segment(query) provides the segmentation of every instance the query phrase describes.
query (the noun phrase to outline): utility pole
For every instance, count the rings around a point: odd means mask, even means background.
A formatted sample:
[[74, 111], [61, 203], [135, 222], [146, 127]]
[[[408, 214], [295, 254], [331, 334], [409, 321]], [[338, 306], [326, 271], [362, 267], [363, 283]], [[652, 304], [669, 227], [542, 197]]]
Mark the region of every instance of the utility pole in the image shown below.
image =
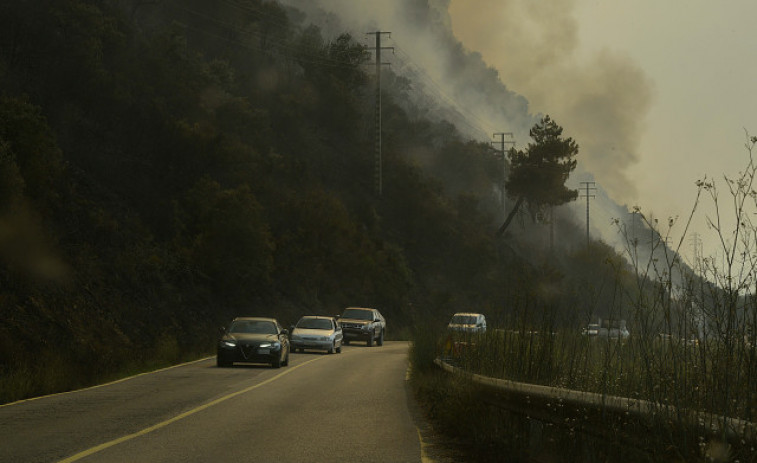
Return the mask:
[[635, 208], [631, 213], [631, 233], [629, 238], [628, 238], [630, 246], [631, 246], [629, 250], [632, 253], [631, 256], [633, 260], [633, 264], [637, 274], [638, 274], [638, 245], [639, 241], [636, 229], [637, 216], [641, 212]]
[[379, 31], [366, 33], [366, 35], [375, 35], [375, 48], [374, 48], [376, 63], [376, 70], [375, 125], [375, 154], [374, 185], [375, 193], [379, 199], [382, 195], [383, 185], [382, 158], [381, 135], [381, 65], [390, 64], [381, 62], [381, 50], [390, 50], [394, 51], [394, 47], [381, 47], [381, 35], [388, 34], [392, 33]]
[[[655, 243], [655, 235], [656, 229], [655, 231], [654, 225], [656, 221], [653, 215], [650, 215], [649, 223], [650, 229], [650, 255], [652, 256], [654, 255]], [[660, 236], [658, 232], [658, 237]], [[658, 241], [659, 243], [659, 238]]]
[[[505, 149], [505, 144], [511, 144], [514, 148], [515, 144], [512, 132], [504, 132], [500, 133], [493, 133], [493, 138], [499, 136], [499, 141], [491, 141], [492, 145], [499, 144], [499, 152], [502, 158], [502, 167], [503, 165], [501, 188], [501, 204], [503, 211], [503, 218], [507, 218], [506, 197], [505, 183], [507, 176], [507, 163]], [[509, 136], [510, 140], [505, 140], [505, 136]]]
[[590, 240], [589, 228], [590, 218], [590, 199], [595, 198], [595, 196], [592, 192], [596, 191], [595, 182], [581, 182], [582, 187], [586, 191], [580, 195], [586, 198], [586, 227], [587, 249], [589, 248]]
[[631, 243], [634, 247], [635, 248], [638, 242], [638, 240], [636, 232], [636, 223], [637, 219], [636, 218], [639, 213], [637, 210], [633, 210], [632, 212], [631, 210], [631, 230], [630, 239]]
[[691, 247], [693, 248], [694, 264], [694, 268], [701, 271], [701, 261], [703, 252], [702, 251], [702, 240], [699, 233], [693, 232], [690, 239]]

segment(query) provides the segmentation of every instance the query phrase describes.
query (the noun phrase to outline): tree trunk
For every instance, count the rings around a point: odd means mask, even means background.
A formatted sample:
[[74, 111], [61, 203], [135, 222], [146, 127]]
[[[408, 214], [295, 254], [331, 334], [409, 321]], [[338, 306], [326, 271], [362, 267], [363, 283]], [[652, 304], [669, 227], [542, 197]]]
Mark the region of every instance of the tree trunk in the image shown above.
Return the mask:
[[497, 237], [501, 236], [505, 232], [509, 225], [511, 223], [523, 202], [525, 198], [521, 195], [517, 200], [513, 208], [507, 217], [505, 221], [496, 233]]

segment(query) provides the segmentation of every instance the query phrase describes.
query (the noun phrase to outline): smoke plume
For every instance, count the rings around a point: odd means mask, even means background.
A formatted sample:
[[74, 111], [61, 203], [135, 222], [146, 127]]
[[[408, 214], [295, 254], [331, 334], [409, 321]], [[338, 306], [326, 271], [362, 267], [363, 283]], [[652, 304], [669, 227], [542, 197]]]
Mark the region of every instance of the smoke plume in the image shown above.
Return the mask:
[[483, 142], [495, 132], [512, 132], [519, 148], [529, 143], [528, 131], [538, 118], [532, 113], [549, 114], [565, 129], [564, 135], [574, 138], [580, 147], [578, 175], [588, 172], [611, 197], [633, 199], [636, 191], [625, 171], [637, 162], [640, 138], [652, 99], [652, 85], [642, 70], [624, 55], [606, 49], [587, 57], [579, 51], [579, 26], [575, 16], [576, 0], [383, 0], [379, 2], [363, 0], [279, 0], [301, 10], [328, 35], [334, 36], [347, 30], [371, 46], [364, 33], [379, 30], [392, 32], [382, 45], [396, 47], [394, 56], [386, 53], [394, 71], [409, 76], [418, 90], [439, 91], [438, 100], [454, 100], [457, 110], [469, 123], [457, 125], [459, 130]]
[[449, 12], [454, 33], [466, 48], [479, 52], [485, 61], [499, 71], [502, 81], [529, 100], [532, 110], [551, 115], [580, 146], [579, 162], [613, 197], [635, 197], [635, 187], [626, 175], [626, 169], [638, 161], [639, 142], [645, 117], [652, 101], [652, 87], [647, 77], [629, 58], [605, 49], [587, 58], [578, 55], [579, 42], [578, 25], [574, 15], [576, 0], [475, 0], [449, 0]]

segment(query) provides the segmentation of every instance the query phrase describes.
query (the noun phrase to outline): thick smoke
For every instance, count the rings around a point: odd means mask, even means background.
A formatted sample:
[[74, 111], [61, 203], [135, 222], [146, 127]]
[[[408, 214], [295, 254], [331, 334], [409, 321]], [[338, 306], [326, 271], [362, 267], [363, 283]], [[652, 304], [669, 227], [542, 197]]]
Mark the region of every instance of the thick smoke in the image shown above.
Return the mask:
[[[576, 0], [432, 0], [417, 2], [406, 0], [359, 1], [355, 0], [283, 0], [282, 2], [307, 12], [311, 19], [332, 35], [351, 29], [356, 38], [375, 30], [392, 31], [392, 37], [384, 42], [388, 46], [397, 46], [393, 69], [401, 74], [409, 65], [421, 68], [434, 82], [426, 87], [440, 86], [443, 94], [465, 108], [465, 115], [477, 128], [466, 132], [477, 139], [491, 136], [491, 132], [508, 131], [514, 133], [519, 147], [529, 143], [528, 130], [535, 120], [532, 112], [551, 115], [580, 146], [580, 170], [591, 172], [599, 184], [614, 198], [634, 198], [635, 188], [625, 171], [637, 162], [641, 135], [652, 98], [651, 84], [642, 71], [628, 58], [621, 54], [605, 50], [588, 57], [579, 56], [579, 31], [575, 16]], [[468, 51], [466, 63], [458, 63], [461, 45]]]
[[[531, 141], [527, 133], [541, 114], [550, 114], [580, 146], [577, 170], [568, 182], [568, 187], [577, 188], [580, 181], [596, 181], [597, 196], [592, 202], [591, 235], [622, 248], [617, 230], [609, 225], [614, 218], [624, 221], [631, 216], [625, 206], [619, 206], [609, 198], [634, 199], [635, 189], [625, 171], [637, 161], [643, 123], [652, 99], [651, 84], [642, 71], [623, 55], [605, 50], [588, 57], [580, 55], [578, 24], [574, 16], [577, 0], [435, 0], [279, 0], [307, 13], [307, 22], [317, 23], [327, 37], [333, 37], [347, 30], [370, 47], [372, 38], [364, 33], [379, 30], [392, 32], [381, 45], [396, 47], [394, 55], [386, 52], [384, 61], [392, 62], [392, 71], [409, 78], [416, 93], [429, 95], [441, 105], [453, 101], [452, 108], [463, 116], [455, 118], [448, 108], [430, 108], [424, 116], [432, 118], [436, 114], [453, 122], [462, 133], [477, 141], [488, 141], [494, 132], [512, 132], [519, 149]], [[582, 225], [585, 209], [582, 203], [563, 206]], [[412, 102], [420, 107], [427, 99]]]
[[440, 104], [439, 108], [429, 108], [431, 113], [425, 116], [433, 118], [434, 114], [448, 114], [450, 109], [465, 119], [451, 120], [461, 132], [478, 141], [491, 140], [493, 132], [513, 132], [522, 147], [527, 141], [528, 131], [535, 121], [529, 111], [527, 99], [507, 89], [508, 85], [500, 79], [497, 71], [486, 64], [480, 54], [466, 50], [452, 32], [447, 0], [416, 1], [412, 0], [383, 0], [379, 2], [363, 0], [279, 0], [283, 4], [292, 6], [307, 13], [307, 21], [318, 25], [327, 37], [333, 37], [347, 30], [369, 47], [374, 46], [374, 38], [365, 32], [383, 31], [391, 32], [391, 36], [384, 36], [381, 46], [394, 47], [394, 53], [385, 51], [381, 61], [391, 63], [391, 71], [409, 78], [415, 91], [435, 97]]
[[587, 58], [580, 57], [578, 51], [579, 39], [577, 23], [574, 16], [576, 0], [476, 0], [449, 0], [449, 12], [454, 32], [466, 47], [480, 53], [485, 61], [499, 71], [502, 81], [528, 99], [533, 110], [551, 115], [580, 146], [580, 162], [613, 197], [635, 197], [635, 187], [626, 175], [626, 170], [637, 162], [640, 137], [652, 97], [651, 83], [641, 70], [625, 56], [605, 50]]

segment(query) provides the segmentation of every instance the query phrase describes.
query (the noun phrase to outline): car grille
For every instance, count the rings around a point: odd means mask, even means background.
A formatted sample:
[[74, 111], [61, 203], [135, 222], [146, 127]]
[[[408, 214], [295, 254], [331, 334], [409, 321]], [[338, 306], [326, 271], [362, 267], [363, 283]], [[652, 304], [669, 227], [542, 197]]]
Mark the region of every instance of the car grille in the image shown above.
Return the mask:
[[352, 323], [343, 323], [341, 328], [359, 329], [364, 325]]
[[244, 358], [248, 358], [254, 355], [255, 355], [258, 346], [254, 344], [249, 344], [245, 345], [240, 345], [239, 348], [241, 353]]

